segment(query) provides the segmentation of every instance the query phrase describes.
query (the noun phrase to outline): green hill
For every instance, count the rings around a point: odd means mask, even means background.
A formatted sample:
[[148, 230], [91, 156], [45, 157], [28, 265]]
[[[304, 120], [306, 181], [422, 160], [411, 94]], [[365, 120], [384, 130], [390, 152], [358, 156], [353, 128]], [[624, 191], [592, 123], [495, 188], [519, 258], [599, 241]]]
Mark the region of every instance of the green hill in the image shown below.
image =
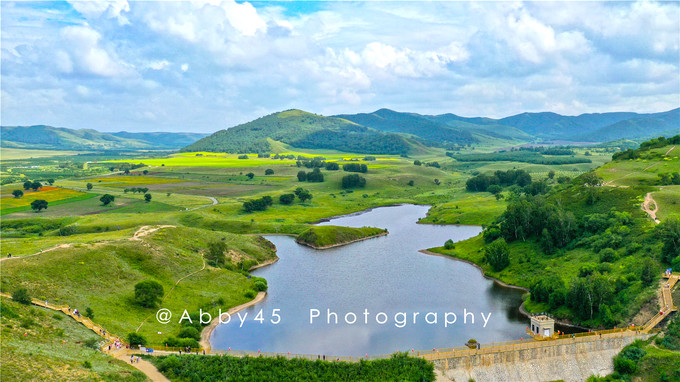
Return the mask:
[[121, 132], [111, 133], [111, 135], [128, 139], [133, 139], [151, 143], [164, 148], [178, 149], [191, 144], [209, 135], [206, 133], [180, 133], [158, 132], [145, 132], [137, 133], [122, 131]]
[[167, 133], [163, 132], [145, 133], [130, 133], [126, 132], [110, 133], [105, 133], [90, 129], [76, 129], [62, 128], [43, 125], [36, 125], [32, 126], [4, 126], [0, 127], [2, 135], [2, 148], [42, 149], [49, 150], [134, 150], [175, 149], [189, 145], [207, 134], [185, 133]]
[[132, 149], [153, 149], [155, 145], [140, 140], [124, 138], [90, 129], [81, 129], [77, 130], [65, 128], [61, 128], [42, 125], [36, 125], [32, 126], [1, 126], [2, 138], [2, 147], [41, 149], [74, 150], [90, 150], [94, 149], [105, 150]]
[[667, 112], [654, 114], [652, 118], [633, 118], [622, 121], [603, 127], [592, 132], [578, 137], [579, 140], [588, 141], [609, 141], [624, 137], [628, 139], [645, 138], [662, 135], [669, 136], [680, 133], [680, 109], [675, 109]]
[[361, 125], [387, 132], [408, 134], [417, 137], [428, 145], [439, 146], [443, 144], [459, 144], [463, 145], [476, 143], [479, 141], [468, 131], [431, 120], [421, 115], [410, 113], [402, 113], [387, 109], [381, 109], [371, 113], [366, 113], [350, 115], [338, 115], [337, 117], [349, 120]]
[[212, 152], [247, 153], [257, 153], [272, 152], [273, 148], [268, 139], [285, 143], [293, 147], [331, 149], [348, 152], [356, 152], [382, 154], [401, 154], [409, 151], [410, 144], [406, 138], [398, 135], [383, 133], [340, 118], [322, 116], [298, 110], [289, 110], [268, 115], [247, 123], [224, 130], [219, 131], [182, 149], [185, 152], [205, 151]]
[[[636, 316], [644, 308], [655, 310], [655, 304], [647, 304], [655, 295], [662, 269], [680, 266], [680, 253], [671, 239], [680, 235], [677, 203], [680, 192], [680, 162], [677, 154], [680, 149], [680, 135], [669, 139], [661, 138], [642, 143], [640, 149], [616, 153], [613, 161], [571, 180], [548, 179], [531, 182], [522, 188], [516, 185], [504, 186], [501, 173], [494, 174], [501, 180], [496, 190], [508, 200], [507, 209], [477, 237], [455, 244], [454, 248], [439, 247], [431, 250], [477, 263], [488, 274], [505, 282], [529, 288], [532, 296], [524, 303], [529, 312], [549, 312], [559, 319], [590, 327], [609, 327], [644, 323], [644, 319]], [[646, 198], [649, 211], [655, 210], [658, 226], [641, 207]]]
[[[627, 112], [582, 114], [578, 116], [564, 116], [559, 114], [547, 112], [539, 113], [524, 113], [496, 120], [498, 124], [515, 127], [529, 134], [544, 139], [569, 140], [578, 141], [584, 140], [592, 142], [601, 142], [624, 138], [629, 139], [647, 137], [653, 134], [679, 127], [678, 114], [679, 109], [676, 109], [660, 113], [642, 114]], [[645, 135], [640, 135], [639, 131], [645, 129], [653, 129]]]

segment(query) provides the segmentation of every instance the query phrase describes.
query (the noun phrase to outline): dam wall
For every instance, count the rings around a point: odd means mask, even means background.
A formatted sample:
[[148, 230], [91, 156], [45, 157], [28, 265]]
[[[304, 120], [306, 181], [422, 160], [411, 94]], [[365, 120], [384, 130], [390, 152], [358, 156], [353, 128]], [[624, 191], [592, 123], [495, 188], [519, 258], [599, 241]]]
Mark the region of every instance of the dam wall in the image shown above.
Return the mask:
[[466, 352], [462, 355], [443, 355], [437, 359], [431, 359], [435, 366], [439, 381], [467, 382], [471, 379], [478, 381], [539, 382], [561, 380], [568, 382], [584, 381], [591, 375], [605, 375], [613, 372], [613, 357], [625, 347], [636, 340], [649, 338], [652, 334], [635, 334], [594, 338], [589, 341], [583, 341], [564, 339], [555, 341], [535, 342], [527, 343], [515, 348], [487, 349]]

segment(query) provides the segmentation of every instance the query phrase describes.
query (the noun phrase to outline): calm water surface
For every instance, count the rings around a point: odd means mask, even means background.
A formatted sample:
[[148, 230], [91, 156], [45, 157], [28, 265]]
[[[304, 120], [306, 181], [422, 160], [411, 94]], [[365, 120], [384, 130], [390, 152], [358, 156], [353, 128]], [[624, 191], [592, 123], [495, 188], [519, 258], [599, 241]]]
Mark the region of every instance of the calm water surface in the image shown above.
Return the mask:
[[[461, 346], [470, 338], [486, 343], [518, 339], [526, 336], [527, 319], [520, 316], [517, 309], [521, 302], [522, 291], [501, 287], [484, 278], [479, 270], [468, 264], [447, 258], [421, 254], [418, 250], [442, 245], [448, 239], [459, 241], [478, 235], [482, 228], [477, 226], [444, 226], [416, 224], [417, 220], [427, 214], [428, 206], [403, 205], [373, 209], [363, 213], [335, 218], [322, 224], [329, 224], [354, 227], [371, 226], [389, 229], [389, 235], [327, 250], [316, 250], [296, 244], [293, 238], [284, 236], [264, 236], [276, 245], [280, 260], [275, 264], [256, 270], [252, 274], [268, 279], [268, 295], [264, 301], [241, 312], [246, 318], [242, 326], [236, 315], [230, 323], [219, 325], [214, 331], [211, 341], [213, 348], [272, 352], [364, 356], [402, 351]], [[444, 315], [448, 312], [455, 313], [457, 321], [445, 328]], [[425, 320], [428, 311], [437, 313], [437, 324], [428, 324]], [[356, 324], [345, 323], [345, 315], [350, 312], [356, 313]], [[318, 309], [321, 315], [310, 324], [310, 309]], [[280, 323], [274, 325], [272, 311], [279, 308]], [[462, 323], [465, 309], [474, 315], [474, 325], [468, 313], [467, 323]], [[405, 327], [399, 328], [404, 317], [399, 312], [406, 313]], [[485, 328], [481, 313], [490, 318]], [[327, 308], [337, 314], [338, 325], [333, 315], [328, 315]], [[263, 322], [254, 319], [261, 309]], [[376, 317], [381, 321], [387, 318], [386, 324], [377, 324]], [[365, 313], [366, 308], [369, 312], [367, 325]], [[386, 316], [375, 317], [382, 311]], [[434, 315], [428, 317], [432, 323]]]

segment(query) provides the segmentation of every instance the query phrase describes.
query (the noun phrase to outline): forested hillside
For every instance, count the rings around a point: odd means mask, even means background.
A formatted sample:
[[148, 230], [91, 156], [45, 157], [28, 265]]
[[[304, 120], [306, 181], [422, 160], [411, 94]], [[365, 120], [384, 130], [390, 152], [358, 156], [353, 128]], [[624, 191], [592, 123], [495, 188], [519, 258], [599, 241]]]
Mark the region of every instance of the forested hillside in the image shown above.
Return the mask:
[[[434, 251], [470, 260], [481, 265], [490, 274], [506, 282], [530, 288], [532, 297], [524, 304], [529, 311], [547, 311], [559, 318], [590, 327], [608, 327], [631, 323], [632, 318], [654, 294], [661, 270], [667, 267], [680, 268], [680, 221], [671, 194], [676, 197], [680, 183], [680, 160], [675, 150], [680, 143], [680, 135], [669, 139], [661, 138], [643, 143], [639, 149], [626, 151], [614, 156], [614, 161], [567, 182], [557, 182], [551, 178], [537, 182], [524, 173], [498, 171], [494, 174], [482, 174], [468, 180], [468, 190], [474, 192], [487, 191], [508, 199], [507, 210], [478, 237], [456, 244], [455, 248], [438, 248]], [[646, 199], [646, 195], [655, 198], [660, 224], [656, 224], [640, 206]], [[521, 182], [512, 180], [522, 174]], [[503, 180], [512, 174], [513, 179]]]
[[403, 137], [385, 134], [379, 132], [340, 118], [326, 117], [298, 110], [290, 110], [272, 114], [226, 130], [222, 130], [191, 145], [184, 148], [184, 152], [201, 151], [239, 153], [260, 153], [269, 152], [273, 149], [267, 139], [278, 141], [300, 148], [319, 148], [368, 153], [399, 154], [407, 152], [409, 146]]

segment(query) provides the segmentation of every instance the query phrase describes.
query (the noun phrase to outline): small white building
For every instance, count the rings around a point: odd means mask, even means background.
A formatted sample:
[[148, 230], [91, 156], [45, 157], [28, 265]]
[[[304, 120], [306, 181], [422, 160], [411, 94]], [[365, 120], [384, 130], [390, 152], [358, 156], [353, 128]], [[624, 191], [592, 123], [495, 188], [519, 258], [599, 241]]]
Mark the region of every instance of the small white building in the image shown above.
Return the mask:
[[531, 333], [536, 336], [551, 337], [555, 332], [554, 327], [555, 323], [554, 319], [546, 315], [535, 315], [531, 317]]

